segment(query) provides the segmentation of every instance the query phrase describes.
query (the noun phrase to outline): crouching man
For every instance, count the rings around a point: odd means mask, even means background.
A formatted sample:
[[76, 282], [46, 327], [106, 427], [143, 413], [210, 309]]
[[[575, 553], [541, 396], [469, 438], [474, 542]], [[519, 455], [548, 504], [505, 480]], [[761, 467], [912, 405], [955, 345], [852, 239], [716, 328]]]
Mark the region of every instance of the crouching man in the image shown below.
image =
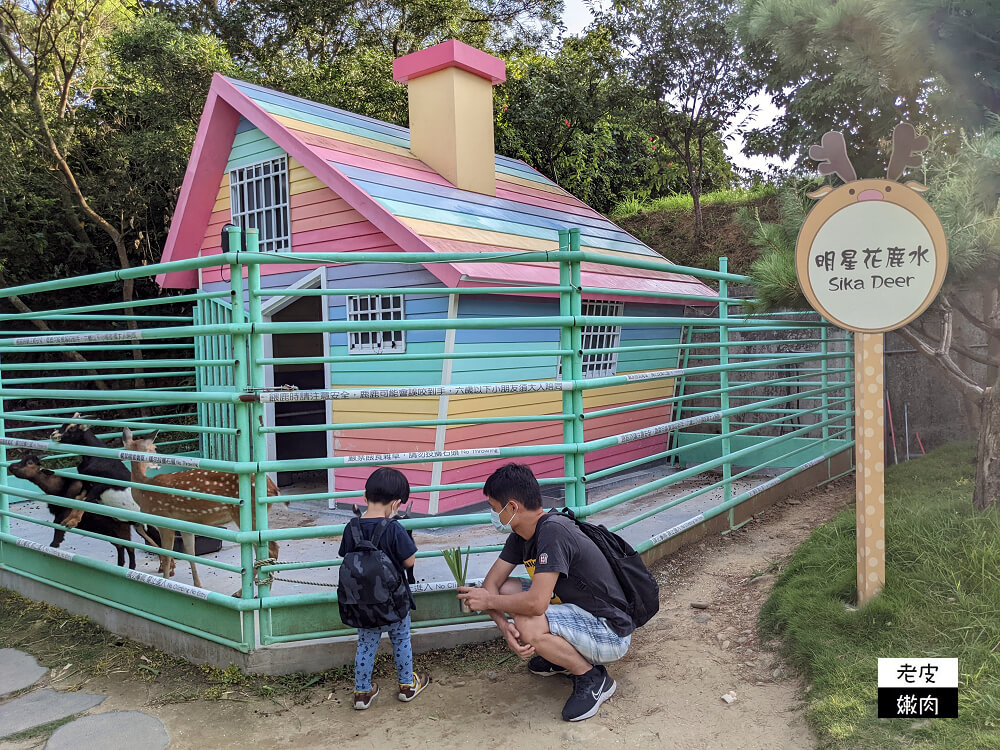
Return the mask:
[[[567, 517], [554, 513], [544, 513], [538, 481], [527, 466], [510, 463], [496, 470], [485, 483], [484, 492], [491, 508], [494, 527], [508, 535], [504, 548], [488, 573], [481, 588], [459, 588], [458, 598], [467, 601], [473, 610], [487, 611], [503, 634], [510, 649], [528, 662], [529, 671], [541, 676], [564, 674], [572, 676], [574, 689], [561, 714], [565, 721], [582, 721], [595, 715], [601, 704], [613, 695], [617, 687], [604, 665], [623, 658], [629, 647], [634, 626], [626, 611], [625, 597], [603, 552]], [[523, 563], [532, 581], [510, 577], [516, 566]]]

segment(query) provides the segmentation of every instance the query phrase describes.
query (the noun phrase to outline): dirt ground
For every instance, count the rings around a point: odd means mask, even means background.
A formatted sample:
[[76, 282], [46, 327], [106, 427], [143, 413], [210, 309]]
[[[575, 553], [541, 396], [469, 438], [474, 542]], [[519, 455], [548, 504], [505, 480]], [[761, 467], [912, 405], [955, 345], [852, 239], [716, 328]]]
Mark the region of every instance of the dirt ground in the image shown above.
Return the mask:
[[[566, 677], [536, 678], [524, 668], [476, 671], [453, 667], [438, 670], [434, 684], [412, 704], [396, 702], [389, 680], [382, 679], [383, 692], [369, 712], [353, 711], [348, 684], [316, 685], [292, 698], [252, 699], [236, 690], [215, 701], [170, 702], [166, 695], [179, 687], [113, 676], [81, 681], [78, 688], [109, 695], [99, 711], [140, 710], [162, 719], [171, 737], [171, 750], [201, 750], [243, 747], [262, 742], [271, 748], [326, 749], [401, 748], [560, 748], [594, 744], [692, 750], [803, 750], [816, 744], [800, 710], [805, 687], [776, 657], [777, 642], [760, 643], [755, 630], [755, 620], [773, 582], [774, 572], [814, 528], [853, 501], [852, 483], [843, 481], [773, 507], [735, 533], [694, 543], [654, 567], [661, 589], [661, 614], [635, 634], [629, 654], [609, 669], [619, 686], [616, 694], [593, 719], [573, 725], [561, 721], [559, 714], [572, 685]], [[0, 750], [41, 750], [45, 738], [0, 744]], [[433, 657], [417, 657], [418, 666], [435, 672]], [[729, 705], [721, 698], [731, 690], [737, 699]], [[53, 686], [67, 690], [72, 680]]]

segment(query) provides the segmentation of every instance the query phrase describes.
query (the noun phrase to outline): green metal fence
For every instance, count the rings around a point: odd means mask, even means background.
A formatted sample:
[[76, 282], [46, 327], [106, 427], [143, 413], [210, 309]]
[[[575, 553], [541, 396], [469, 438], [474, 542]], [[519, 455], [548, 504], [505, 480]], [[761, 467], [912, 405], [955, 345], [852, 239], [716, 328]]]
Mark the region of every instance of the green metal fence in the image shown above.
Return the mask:
[[[651, 258], [600, 255], [580, 250], [578, 231], [563, 232], [559, 252], [525, 252], [503, 257], [503, 262], [558, 264], [559, 284], [533, 287], [264, 289], [261, 267], [362, 263], [374, 272], [385, 264], [496, 261], [476, 253], [259, 253], [254, 230], [249, 231], [245, 251], [0, 290], [0, 299], [18, 296], [41, 311], [0, 317], [0, 566], [7, 571], [245, 652], [263, 645], [350, 633], [337, 619], [335, 588], [282, 594], [281, 579], [292, 574], [317, 585], [334, 583], [339, 562], [332, 547], [316, 547], [343, 534], [343, 522], [285, 528], [269, 528], [268, 507], [290, 498], [266, 496], [266, 475], [289, 471], [338, 471], [348, 467], [462, 462], [478, 458], [562, 457], [563, 475], [543, 478], [543, 486], [582, 516], [597, 516], [645, 551], [712, 517], [727, 514], [735, 529], [734, 507], [767, 489], [852, 447], [852, 358], [850, 337], [821, 321], [801, 316], [748, 316], [728, 288], [747, 279], [731, 273], [679, 267]], [[559, 328], [552, 348], [478, 352], [442, 351], [389, 354], [374, 362], [456, 361], [474, 357], [490, 362], [542, 356], [560, 360], [561, 379], [434, 386], [400, 385], [290, 391], [267, 386], [266, 366], [304, 364], [335, 368], [354, 358], [342, 355], [266, 357], [268, 336], [392, 330], [454, 332], [498, 327], [520, 330]], [[98, 480], [75, 471], [77, 455], [152, 461], [161, 473], [201, 469], [238, 476], [239, 498], [221, 496], [207, 487], [167, 494], [239, 505], [239, 529], [223, 528], [52, 496], [9, 476], [9, 465], [30, 451], [44, 456], [56, 475]], [[279, 322], [264, 317], [263, 299], [352, 295], [548, 295], [559, 298], [557, 316], [453, 317], [373, 322], [334, 320]], [[340, 432], [352, 430], [494, 424], [512, 429], [542, 421], [561, 424], [562, 443], [512, 445], [502, 439], [486, 448], [341, 455], [282, 460], [268, 457], [268, 437], [291, 431]], [[40, 503], [53, 503], [220, 540], [237, 553], [194, 557], [130, 540], [129, 547], [175, 557], [178, 573], [173, 579], [116, 567], [85, 540], [112, 541], [104, 535], [72, 528], [65, 549], [50, 549], [41, 536], [56, 526]], [[501, 394], [558, 394], [559, 412], [405, 419], [399, 418], [287, 428], [268, 423], [268, 405], [293, 400], [320, 404]], [[697, 315], [585, 316], [583, 298], [628, 293], [582, 284], [583, 262], [694, 275], [719, 289], [712, 308]], [[163, 272], [221, 267], [228, 273], [229, 288], [125, 303], [112, 300], [122, 278], [149, 278]], [[132, 454], [118, 448], [69, 446], [49, 439], [48, 432], [66, 421], [87, 424], [109, 445], [127, 427], [140, 436], [159, 429], [158, 454]], [[442, 579], [418, 585], [414, 627], [471, 622], [482, 617], [461, 615], [450, 583]], [[584, 378], [584, 357], [651, 350], [675, 358], [675, 367], [602, 377]], [[411, 529], [461, 529], [481, 569], [500, 547], [474, 536], [475, 527], [489, 524], [488, 514], [478, 511], [412, 518], [404, 523]], [[585, 327], [631, 325], [682, 331], [675, 341], [584, 349]], [[666, 449], [589, 471], [588, 455], [660, 435]], [[663, 384], [663, 393], [641, 401], [588, 409], [585, 397], [638, 382]], [[239, 582], [238, 597], [186, 584], [186, 565], [191, 560]], [[329, 490], [295, 495], [298, 505], [358, 498], [360, 490]], [[630, 430], [633, 414], [655, 407], [671, 409], [668, 422]], [[61, 308], [50, 303], [71, 289], [110, 301]], [[424, 494], [482, 488], [480, 480], [413, 487]], [[646, 469], [629, 487], [596, 489], [605, 480]], [[616, 424], [614, 434], [586, 439], [587, 424]], [[117, 482], [135, 489], [161, 490], [154, 475], [148, 482]], [[282, 543], [281, 561], [268, 558], [270, 541]], [[642, 292], [641, 297], [677, 300], [685, 295]], [[440, 549], [417, 553], [422, 560], [440, 558]], [[34, 320], [44, 321], [50, 330], [33, 330]]]

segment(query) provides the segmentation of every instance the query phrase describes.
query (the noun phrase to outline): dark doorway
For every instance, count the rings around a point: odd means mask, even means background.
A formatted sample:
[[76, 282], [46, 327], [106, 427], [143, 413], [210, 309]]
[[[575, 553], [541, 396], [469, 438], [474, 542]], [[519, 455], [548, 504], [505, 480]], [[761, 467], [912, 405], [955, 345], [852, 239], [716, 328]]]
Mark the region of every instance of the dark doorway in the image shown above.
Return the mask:
[[[296, 431], [275, 434], [275, 456], [277, 460], [304, 458], [320, 458], [326, 456], [326, 433], [322, 431]], [[311, 364], [277, 364], [273, 366], [275, 386], [290, 385], [304, 391], [325, 388], [324, 363]], [[326, 402], [279, 402], [274, 405], [275, 425], [279, 427], [326, 424]], [[274, 358], [297, 357], [322, 357], [323, 353], [323, 333], [299, 333], [295, 334], [276, 334], [272, 336], [272, 350]], [[325, 297], [302, 297], [270, 315], [271, 322], [310, 322], [323, 320], [322, 305]], [[277, 472], [278, 487], [299, 483], [315, 483], [326, 484], [326, 470]]]

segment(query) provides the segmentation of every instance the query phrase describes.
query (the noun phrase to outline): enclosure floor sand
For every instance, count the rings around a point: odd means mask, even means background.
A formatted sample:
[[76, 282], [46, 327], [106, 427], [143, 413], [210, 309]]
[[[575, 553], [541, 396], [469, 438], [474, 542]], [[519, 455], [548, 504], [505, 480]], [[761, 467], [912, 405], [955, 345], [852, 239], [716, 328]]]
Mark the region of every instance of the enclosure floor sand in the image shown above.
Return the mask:
[[[513, 672], [462, 672], [461, 665], [439, 670], [434, 684], [410, 705], [397, 702], [390, 681], [382, 680], [382, 693], [367, 713], [353, 711], [349, 685], [316, 686], [297, 696], [266, 700], [240, 695], [238, 688], [220, 701], [163, 702], [183, 692], [184, 685], [110, 678], [90, 678], [78, 686], [109, 695], [99, 710], [141, 710], [162, 719], [171, 737], [170, 750], [209, 750], [265, 744], [271, 748], [387, 748], [443, 750], [453, 748], [545, 748], [618, 746], [700, 750], [803, 750], [816, 744], [801, 712], [805, 686], [781, 664], [774, 651], [778, 643], [759, 643], [754, 624], [774, 577], [770, 574], [816, 527], [854, 500], [851, 479], [774, 506], [735, 533], [693, 544], [653, 567], [661, 583], [661, 614], [635, 634], [629, 655], [610, 669], [618, 684], [617, 694], [590, 720], [573, 725], [560, 720], [560, 712], [571, 686], [565, 677], [538, 678], [519, 667]], [[0, 750], [41, 750], [45, 737], [17, 743], [0, 743]], [[417, 656], [418, 667], [436, 672], [433, 657]], [[734, 690], [737, 700], [729, 706], [720, 696]], [[706, 610], [692, 609], [691, 602], [708, 603]], [[708, 622], [696, 622], [696, 616], [710, 614]]]

